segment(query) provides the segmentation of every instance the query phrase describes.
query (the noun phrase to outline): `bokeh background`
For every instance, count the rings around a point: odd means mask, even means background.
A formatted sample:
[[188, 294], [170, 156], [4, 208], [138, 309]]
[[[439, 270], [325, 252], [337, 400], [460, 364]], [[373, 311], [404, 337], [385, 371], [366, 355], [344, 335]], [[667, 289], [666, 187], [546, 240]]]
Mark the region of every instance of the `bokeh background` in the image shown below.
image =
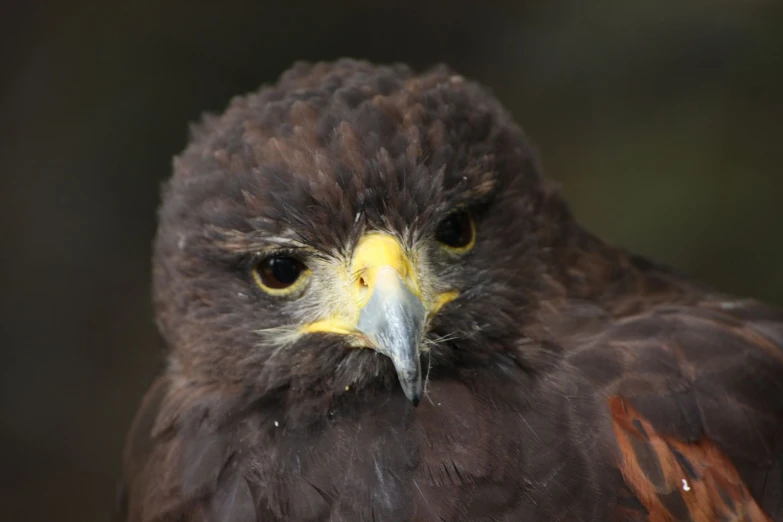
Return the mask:
[[2, 250], [0, 388], [0, 520], [106, 521], [112, 508], [124, 434], [143, 391], [160, 363], [162, 346], [154, 328], [149, 296], [149, 261], [159, 186], [169, 173], [171, 159], [187, 142], [187, 125], [205, 111], [221, 111], [231, 97], [273, 80], [294, 61], [354, 56], [379, 61], [404, 61], [419, 69], [441, 61], [491, 87], [537, 143], [549, 174], [561, 182], [580, 219], [607, 239], [672, 264], [726, 290], [783, 304], [783, 2], [743, 0], [628, 2], [536, 1], [498, 2], [270, 2], [259, 0], [213, 2], [177, 1], [34, 0], [1, 3], [0, 14], [0, 203]]

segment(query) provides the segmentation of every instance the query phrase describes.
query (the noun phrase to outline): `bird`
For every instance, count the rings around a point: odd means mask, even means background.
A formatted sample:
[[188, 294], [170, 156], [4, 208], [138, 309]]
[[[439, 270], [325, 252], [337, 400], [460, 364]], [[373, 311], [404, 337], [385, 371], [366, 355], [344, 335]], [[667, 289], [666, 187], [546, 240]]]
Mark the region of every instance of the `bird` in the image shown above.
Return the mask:
[[144, 397], [128, 433], [117, 512], [125, 522], [222, 521], [453, 521], [783, 521], [783, 311], [771, 305], [727, 294], [688, 275], [604, 241], [577, 222], [557, 184], [546, 176], [534, 144], [490, 90], [442, 64], [418, 73], [404, 64], [380, 65], [352, 58], [326, 62], [297, 62], [274, 83], [232, 100], [222, 115], [208, 114], [192, 127], [189, 145], [173, 160], [173, 172], [162, 191], [152, 269], [156, 322], [166, 345], [165, 363]]

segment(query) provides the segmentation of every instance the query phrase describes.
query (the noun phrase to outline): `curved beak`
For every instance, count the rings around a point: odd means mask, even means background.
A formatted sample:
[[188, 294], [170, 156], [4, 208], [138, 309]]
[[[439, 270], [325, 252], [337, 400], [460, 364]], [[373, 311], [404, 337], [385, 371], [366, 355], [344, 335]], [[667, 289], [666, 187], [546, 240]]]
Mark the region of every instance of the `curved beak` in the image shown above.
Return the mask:
[[422, 394], [422, 381], [419, 348], [422, 326], [426, 316], [426, 310], [420, 299], [413, 293], [403, 281], [398, 272], [390, 267], [386, 266], [378, 269], [375, 275], [374, 287], [369, 299], [360, 312], [357, 328], [375, 347], [376, 351], [390, 357], [396, 370], [400, 384], [407, 398], [417, 407]]
[[323, 332], [351, 336], [355, 339], [358, 346], [370, 346], [378, 352], [390, 358], [394, 365], [402, 390], [414, 406], [419, 404], [423, 392], [420, 357], [420, 346], [425, 320], [458, 295], [456, 291], [445, 292], [428, 301], [423, 298], [414, 267], [399, 241], [390, 235], [379, 232], [371, 232], [362, 238], [355, 249], [347, 272], [338, 274], [345, 283], [344, 290], [335, 295], [334, 315], [304, 326], [304, 332]]

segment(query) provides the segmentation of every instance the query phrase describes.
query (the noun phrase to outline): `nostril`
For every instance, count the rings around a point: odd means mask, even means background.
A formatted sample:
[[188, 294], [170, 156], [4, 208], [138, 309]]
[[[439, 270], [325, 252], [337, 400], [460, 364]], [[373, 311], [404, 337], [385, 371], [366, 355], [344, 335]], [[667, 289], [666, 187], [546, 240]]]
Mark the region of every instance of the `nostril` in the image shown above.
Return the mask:
[[359, 283], [362, 287], [366, 287], [368, 286], [366, 282], [364, 277], [363, 276], [359, 278]]

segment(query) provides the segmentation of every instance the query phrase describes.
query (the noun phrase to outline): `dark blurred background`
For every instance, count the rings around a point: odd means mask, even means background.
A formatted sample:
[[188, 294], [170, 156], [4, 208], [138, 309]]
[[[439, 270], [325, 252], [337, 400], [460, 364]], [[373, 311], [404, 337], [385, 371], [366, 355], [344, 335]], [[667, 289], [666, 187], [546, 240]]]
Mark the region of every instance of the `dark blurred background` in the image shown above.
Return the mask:
[[296, 59], [319, 60], [351, 55], [378, 61], [404, 61], [419, 69], [441, 61], [491, 87], [538, 144], [549, 174], [561, 182], [580, 219], [609, 240], [670, 263], [725, 290], [783, 304], [783, 177], [783, 2], [740, 0], [629, 2], [375, 2], [359, 1], [296, 3], [254, 1], [188, 2], [78, 0], [6, 2], [0, 8], [0, 176], [2, 252], [2, 349], [0, 363], [0, 520], [106, 521], [113, 503], [124, 435], [143, 392], [162, 358], [149, 301], [149, 258], [160, 182], [169, 175], [171, 159], [186, 143], [187, 125], [205, 111], [221, 111], [231, 97], [272, 81]]

